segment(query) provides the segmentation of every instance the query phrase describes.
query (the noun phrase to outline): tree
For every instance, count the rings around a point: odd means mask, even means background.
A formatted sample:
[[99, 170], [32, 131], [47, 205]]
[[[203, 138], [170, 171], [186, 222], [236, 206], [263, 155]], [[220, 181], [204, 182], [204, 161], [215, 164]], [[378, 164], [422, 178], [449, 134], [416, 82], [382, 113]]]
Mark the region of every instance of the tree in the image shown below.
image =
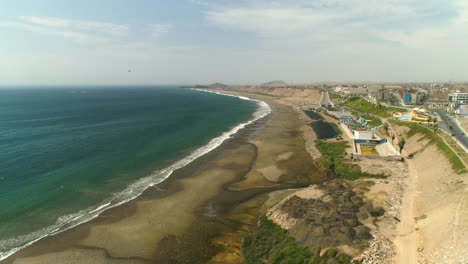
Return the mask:
[[432, 121], [432, 117], [430, 115], [428, 118], [428, 121], [426, 122], [430, 123]]
[[402, 149], [403, 150], [406, 143], [405, 139], [402, 137], [400, 137], [399, 140], [398, 145], [400, 149], [400, 153], [402, 153]]
[[389, 131], [389, 127], [388, 123], [384, 123], [383, 126], [384, 129], [387, 135], [390, 133], [388, 133]]
[[395, 135], [393, 133], [391, 137], [392, 141], [392, 145], [393, 144], [395, 139]]
[[434, 124], [437, 123], [438, 120], [437, 117], [433, 117], [432, 120]]
[[434, 134], [435, 133], [437, 133], [438, 129], [439, 128], [437, 124], [436, 123], [433, 127]]

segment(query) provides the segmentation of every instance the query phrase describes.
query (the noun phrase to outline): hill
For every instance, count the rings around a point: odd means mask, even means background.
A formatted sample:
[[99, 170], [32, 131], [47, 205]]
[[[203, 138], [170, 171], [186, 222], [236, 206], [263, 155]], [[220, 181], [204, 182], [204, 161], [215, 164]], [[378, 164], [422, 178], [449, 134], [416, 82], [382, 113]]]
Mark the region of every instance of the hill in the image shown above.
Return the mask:
[[280, 80], [275, 80], [277, 81], [271, 81], [263, 84], [260, 86], [275, 87], [281, 87], [288, 86], [288, 83], [285, 82]]
[[214, 83], [209, 85], [208, 84], [208, 88], [226, 88], [230, 86], [222, 83]]

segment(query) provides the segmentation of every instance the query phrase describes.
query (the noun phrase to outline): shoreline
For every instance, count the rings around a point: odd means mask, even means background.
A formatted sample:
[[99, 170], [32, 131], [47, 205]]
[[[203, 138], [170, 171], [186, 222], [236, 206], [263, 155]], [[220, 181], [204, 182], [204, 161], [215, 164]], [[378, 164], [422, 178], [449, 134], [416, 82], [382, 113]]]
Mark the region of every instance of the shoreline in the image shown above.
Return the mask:
[[[258, 173], [258, 166], [264, 166], [265, 161], [271, 162], [271, 155], [277, 155], [258, 142], [265, 140], [277, 146], [278, 150], [289, 152], [292, 143], [299, 156], [276, 161], [282, 169], [292, 170], [290, 174], [294, 175], [296, 170], [312, 171], [308, 177], [319, 177], [313, 182], [321, 182], [321, 173], [313, 166], [311, 156], [306, 152], [303, 136], [291, 131], [299, 131], [304, 125], [297, 112], [268, 98], [254, 98], [266, 101], [273, 110], [271, 114], [248, 125], [234, 136], [226, 140], [217, 148], [178, 170], [164, 182], [149, 188], [136, 199], [104, 212], [98, 217], [88, 222], [56, 235], [44, 238], [11, 256], [0, 263], [60, 263], [71, 258], [80, 260], [72, 263], [152, 263], [156, 259], [161, 263], [166, 263], [161, 258], [168, 260], [171, 256], [163, 253], [183, 251], [194, 255], [180, 257], [188, 259], [201, 259], [208, 261], [202, 252], [211, 252], [208, 256], [217, 256], [220, 246], [214, 246], [216, 240], [227, 236], [236, 241], [240, 241], [238, 229], [245, 230], [254, 220], [266, 194], [276, 190], [305, 187], [305, 183], [295, 183], [288, 178], [265, 185], [254, 182], [244, 182], [251, 173]], [[234, 246], [232, 256], [238, 256], [239, 247]], [[243, 205], [257, 201], [255, 209]], [[230, 188], [235, 184], [243, 182], [242, 188]], [[190, 251], [185, 241], [192, 241]], [[226, 245], [235, 245], [239, 242], [230, 241]], [[196, 239], [204, 236], [203, 243]], [[195, 251], [195, 244], [202, 248]], [[302, 164], [305, 158], [311, 161]]]
[[[234, 138], [237, 134], [248, 126], [271, 114], [272, 110], [268, 104], [262, 101], [245, 97], [226, 94], [198, 89], [193, 90], [213, 93], [224, 96], [235, 97], [242, 100], [255, 101], [258, 106], [251, 119], [237, 125], [219, 136], [212, 139], [205, 145], [198, 148], [193, 152], [177, 161], [168, 167], [157, 171], [148, 176], [131, 183], [129, 186], [114, 197], [122, 197], [129, 195], [131, 196], [118, 201], [113, 198], [103, 200], [100, 204], [93, 206], [70, 215], [63, 216], [58, 219], [56, 224], [41, 229], [33, 233], [45, 233], [25, 244], [0, 254], [0, 263], [6, 261], [17, 253], [46, 238], [53, 237], [90, 222], [96, 219], [109, 210], [117, 208], [135, 200], [144, 195], [148, 189], [160, 184], [169, 179], [174, 172], [187, 166], [201, 157], [222, 146], [225, 141]], [[21, 239], [23, 236], [12, 239]]]

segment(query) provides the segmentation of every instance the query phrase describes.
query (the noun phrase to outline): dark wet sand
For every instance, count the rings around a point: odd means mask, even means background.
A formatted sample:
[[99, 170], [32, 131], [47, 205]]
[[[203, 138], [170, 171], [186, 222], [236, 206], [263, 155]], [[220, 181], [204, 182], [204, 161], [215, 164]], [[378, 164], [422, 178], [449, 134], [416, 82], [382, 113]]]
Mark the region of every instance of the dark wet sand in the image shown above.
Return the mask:
[[233, 138], [225, 141], [221, 146], [174, 173], [168, 180], [147, 190], [138, 198], [121, 206], [108, 210], [94, 220], [52, 237], [45, 238], [22, 250], [0, 263], [25, 263], [29, 264], [46, 263], [236, 263], [240, 261], [240, 244], [241, 238], [258, 216], [267, 193], [274, 190], [299, 187], [323, 180], [323, 176], [315, 167], [310, 156], [305, 149], [304, 139], [300, 130], [303, 123], [296, 112], [289, 107], [275, 103], [271, 98], [261, 97], [272, 105], [274, 109], [273, 114], [254, 123], [241, 131]]

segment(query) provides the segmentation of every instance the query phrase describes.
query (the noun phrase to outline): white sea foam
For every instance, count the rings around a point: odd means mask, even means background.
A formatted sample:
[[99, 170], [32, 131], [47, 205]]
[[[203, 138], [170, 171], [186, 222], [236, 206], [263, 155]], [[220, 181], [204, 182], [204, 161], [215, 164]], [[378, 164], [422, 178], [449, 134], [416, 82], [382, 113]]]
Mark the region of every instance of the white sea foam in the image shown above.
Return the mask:
[[203, 92], [206, 92], [235, 97], [245, 100], [256, 102], [259, 107], [253, 115], [252, 119], [244, 123], [240, 124], [218, 137], [214, 138], [206, 145], [197, 149], [189, 155], [173, 164], [167, 168], [157, 171], [152, 174], [137, 181], [130, 185], [124, 190], [105, 200], [99, 205], [88, 208], [75, 213], [59, 217], [54, 225], [15, 238], [0, 240], [0, 260], [7, 258], [19, 250], [24, 248], [45, 237], [57, 234], [93, 219], [100, 215], [103, 211], [120, 205], [136, 198], [144, 192], [148, 188], [164, 181], [176, 170], [181, 168], [187, 165], [199, 157], [204, 155], [218, 147], [227, 139], [248, 125], [266, 116], [271, 113], [271, 107], [265, 102], [241, 96], [230, 95], [217, 92], [199, 89], [192, 89]]

